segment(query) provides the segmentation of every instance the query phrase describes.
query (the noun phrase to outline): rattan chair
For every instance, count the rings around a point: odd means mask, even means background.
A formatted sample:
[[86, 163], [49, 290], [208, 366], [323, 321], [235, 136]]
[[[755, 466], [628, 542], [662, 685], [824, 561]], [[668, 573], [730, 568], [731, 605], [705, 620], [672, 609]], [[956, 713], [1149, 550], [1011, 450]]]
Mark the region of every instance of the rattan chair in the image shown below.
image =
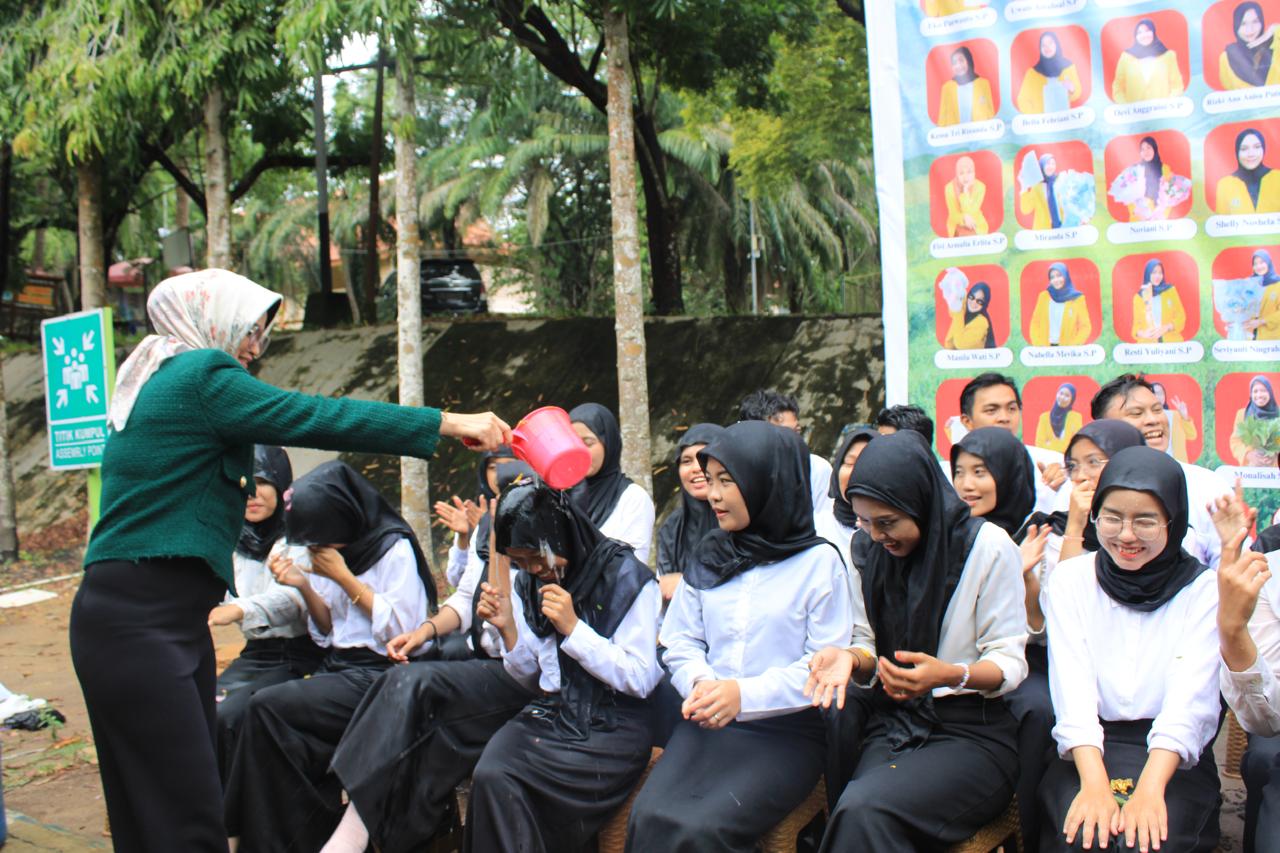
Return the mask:
[[1001, 815], [983, 827], [969, 839], [948, 848], [948, 853], [988, 853], [998, 848], [1019, 853], [1022, 849], [1022, 841], [1017, 798], [1015, 795], [1006, 809]]
[[1235, 779], [1241, 779], [1240, 767], [1243, 755], [1248, 745], [1248, 736], [1239, 723], [1233, 711], [1229, 710], [1227, 714], [1227, 735], [1226, 756], [1224, 765], [1221, 769], [1222, 775]]
[[760, 846], [762, 853], [795, 853], [798, 834], [821, 812], [826, 812], [827, 805], [825, 781], [820, 778], [817, 784], [806, 800], [761, 839]]
[[650, 762], [637, 781], [630, 795], [599, 832], [597, 850], [601, 853], [624, 853], [628, 820], [634, 801], [647, 780], [652, 769], [663, 753], [663, 748], [653, 747]]

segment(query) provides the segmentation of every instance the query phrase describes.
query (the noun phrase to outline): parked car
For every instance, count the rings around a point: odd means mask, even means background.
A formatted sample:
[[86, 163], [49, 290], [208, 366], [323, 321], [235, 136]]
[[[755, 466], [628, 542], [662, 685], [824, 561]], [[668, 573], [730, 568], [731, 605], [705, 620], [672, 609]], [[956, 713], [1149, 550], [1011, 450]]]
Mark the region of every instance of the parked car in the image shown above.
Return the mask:
[[[485, 287], [478, 269], [473, 262], [465, 258], [445, 259], [425, 259], [421, 260], [420, 276], [423, 314], [454, 313], [485, 313], [488, 309]], [[379, 294], [379, 316], [384, 314], [384, 306], [388, 316], [394, 317], [397, 291], [396, 275], [394, 270], [384, 281]]]

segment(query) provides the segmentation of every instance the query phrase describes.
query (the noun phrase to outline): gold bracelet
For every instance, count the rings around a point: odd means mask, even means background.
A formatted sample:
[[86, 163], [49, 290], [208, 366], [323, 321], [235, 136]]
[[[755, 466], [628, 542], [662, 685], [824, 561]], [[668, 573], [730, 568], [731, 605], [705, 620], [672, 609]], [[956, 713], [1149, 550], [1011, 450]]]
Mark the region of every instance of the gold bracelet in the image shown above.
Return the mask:
[[362, 585], [359, 593], [354, 597], [350, 599], [353, 606], [358, 606], [360, 601], [368, 590], [367, 586]]
[[[854, 646], [849, 649], [857, 655], [858, 655], [869, 664], [874, 666], [875, 660], [875, 655], [863, 648]], [[859, 664], [859, 669], [861, 668]]]

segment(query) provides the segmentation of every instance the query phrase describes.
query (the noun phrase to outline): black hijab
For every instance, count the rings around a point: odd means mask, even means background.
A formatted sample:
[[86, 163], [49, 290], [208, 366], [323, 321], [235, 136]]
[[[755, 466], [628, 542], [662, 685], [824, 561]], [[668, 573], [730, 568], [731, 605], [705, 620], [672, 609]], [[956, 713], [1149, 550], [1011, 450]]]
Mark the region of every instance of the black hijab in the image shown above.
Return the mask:
[[977, 77], [973, 56], [971, 51], [968, 47], [963, 46], [952, 52], [952, 59], [957, 55], [961, 55], [966, 59], [968, 70], [964, 75], [953, 75], [953, 79], [957, 84], [962, 85], [972, 83]]
[[1069, 382], [1063, 382], [1058, 389], [1058, 393], [1067, 388], [1071, 395], [1071, 401], [1065, 408], [1059, 405], [1057, 399], [1057, 392], [1055, 392], [1054, 402], [1049, 412], [1050, 426], [1055, 437], [1062, 438], [1067, 419], [1077, 399], [1077, 391], [1074, 384]]
[[491, 460], [501, 458], [513, 459], [517, 457], [509, 446], [503, 445], [492, 451], [486, 451], [481, 454], [477, 469], [477, 479], [478, 495], [484, 497], [488, 500], [493, 500], [496, 496], [495, 492], [489, 487], [487, 476], [488, 467]]
[[[632, 547], [603, 535], [566, 493], [554, 490], [537, 479], [515, 483], [501, 492], [495, 519], [495, 545], [504, 554], [514, 547], [548, 551], [568, 561], [558, 585], [571, 595], [576, 615], [602, 637], [610, 639], [646, 584], [656, 582], [653, 573], [635, 558]], [[615, 691], [595, 678], [572, 656], [559, 649], [564, 639], [541, 610], [541, 588], [547, 584], [522, 571], [514, 583], [526, 623], [535, 636], [556, 638], [561, 676], [561, 691], [540, 701], [564, 738], [584, 740], [593, 728], [607, 730], [615, 725]]]
[[1157, 141], [1151, 136], [1145, 136], [1140, 141], [1140, 146], [1144, 143], [1149, 144], [1153, 151], [1153, 157], [1151, 161], [1138, 160], [1144, 171], [1144, 190], [1145, 196], [1153, 201], [1158, 199], [1160, 183], [1163, 177], [1163, 164]]
[[[1116, 419], [1099, 419], [1091, 422], [1080, 429], [1071, 439], [1064, 451], [1064, 460], [1068, 460], [1075, 444], [1082, 439], [1089, 439], [1109, 460], [1122, 450], [1131, 447], [1145, 446], [1145, 439], [1137, 428], [1125, 421]], [[1086, 522], [1083, 534], [1083, 547], [1085, 551], [1097, 552], [1100, 547], [1091, 513], [1090, 517]], [[1060, 536], [1065, 528], [1066, 518], [1064, 513], [1062, 520], [1062, 530], [1055, 526], [1055, 531]]]
[[313, 547], [342, 542], [338, 551], [352, 573], [358, 576], [369, 570], [401, 539], [407, 539], [412, 548], [431, 611], [435, 611], [437, 599], [436, 584], [428, 562], [411, 527], [380, 494], [371, 483], [346, 463], [335, 460], [323, 464], [297, 480], [286, 496], [285, 524], [289, 543]]
[[1232, 174], [1243, 182], [1256, 210], [1259, 199], [1260, 186], [1263, 179], [1271, 170], [1263, 161], [1256, 167], [1252, 169], [1245, 168], [1239, 159], [1239, 148], [1247, 136], [1251, 135], [1257, 137], [1262, 147], [1264, 158], [1266, 151], [1266, 141], [1261, 132], [1253, 128], [1246, 128], [1236, 136], [1234, 152], [1237, 159], [1237, 168]]
[[1256, 2], [1244, 2], [1237, 6], [1233, 14], [1233, 32], [1236, 40], [1227, 46], [1225, 52], [1232, 71], [1243, 81], [1253, 86], [1265, 86], [1272, 61], [1272, 38], [1268, 38], [1256, 47], [1251, 47], [1238, 35], [1245, 13], [1253, 9], [1265, 33], [1265, 18], [1260, 4]]
[[879, 431], [870, 427], [863, 427], [851, 431], [840, 445], [831, 461], [832, 471], [828, 493], [833, 499], [833, 515], [845, 527], [856, 527], [857, 519], [848, 498], [840, 492], [839, 475], [845, 457], [856, 442], [869, 442], [879, 436]]
[[586, 403], [576, 407], [569, 412], [571, 422], [585, 424], [604, 446], [604, 459], [600, 470], [594, 475], [585, 479], [571, 490], [572, 497], [584, 509], [594, 525], [598, 527], [606, 522], [616, 506], [622, 494], [632, 481], [621, 471], [620, 463], [622, 448], [622, 440], [618, 422], [612, 412], [602, 405], [594, 403]]
[[285, 494], [292, 484], [292, 471], [289, 457], [283, 448], [275, 446], [255, 445], [253, 478], [261, 480], [274, 487], [277, 493], [276, 507], [271, 516], [260, 522], [244, 522], [235, 551], [258, 561], [265, 560], [274, 544], [284, 533]]
[[965, 452], [982, 459], [996, 484], [996, 505], [983, 519], [995, 524], [1012, 536], [1020, 529], [1035, 505], [1035, 475], [1027, 449], [1018, 438], [1002, 427], [985, 427], [970, 432], [951, 448], [951, 472], [954, 479], [959, 453]]
[[[853, 539], [854, 563], [860, 571], [864, 600], [874, 634], [877, 655], [893, 660], [895, 651], [908, 650], [937, 655], [942, 620], [984, 520], [970, 517], [969, 508], [945, 479], [924, 437], [909, 429], [875, 439], [864, 450], [850, 480], [847, 496], [868, 498], [887, 505], [909, 516], [920, 530], [920, 541], [907, 557], [896, 557], [874, 542], [865, 530], [858, 530]], [[891, 751], [897, 752], [926, 742], [936, 721], [931, 693], [903, 703], [890, 700], [879, 685], [874, 697], [879, 709], [887, 715]]]
[[[1278, 407], [1277, 402], [1272, 384], [1265, 375], [1256, 375], [1251, 380], [1249, 386], [1249, 401], [1245, 409], [1245, 417], [1264, 420], [1273, 420], [1280, 416], [1280, 407]], [[1262, 385], [1267, 392], [1269, 399], [1268, 403], [1261, 407], [1252, 401], [1252, 392], [1255, 385]]]
[[1046, 57], [1041, 49], [1037, 63], [1033, 66], [1034, 70], [1048, 79], [1055, 79], [1068, 67], [1073, 63], [1064, 56], [1060, 40], [1056, 33], [1048, 31], [1041, 34], [1037, 42], [1038, 48], [1042, 45], [1045, 38], [1051, 39], [1057, 48], [1054, 57]]
[[[1137, 59], [1154, 58], [1164, 54], [1168, 49], [1158, 37], [1154, 20], [1143, 18], [1135, 26], [1133, 43], [1124, 51]], [[1144, 46], [1138, 43], [1137, 36], [1139, 29], [1145, 26], [1152, 31], [1152, 41], [1150, 45]]]
[[[681, 487], [681, 502], [663, 523], [659, 530], [657, 540], [657, 571], [659, 575], [682, 571], [692, 559], [696, 547], [706, 533], [719, 527], [714, 512], [707, 501], [694, 499]], [[678, 468], [681, 455], [691, 446], [708, 444], [724, 433], [724, 428], [716, 424], [702, 423], [695, 425], [684, 433], [676, 449], [675, 463]]]
[[1162, 552], [1138, 570], [1130, 571], [1119, 568], [1104, 547], [1095, 556], [1095, 571], [1100, 586], [1107, 595], [1118, 603], [1139, 611], [1150, 612], [1162, 607], [1208, 567], [1185, 552], [1181, 546], [1188, 529], [1188, 501], [1185, 475], [1179, 463], [1167, 454], [1149, 447], [1131, 447], [1122, 450], [1110, 459], [1100, 478], [1091, 508], [1091, 515], [1095, 517], [1101, 510], [1106, 494], [1113, 489], [1130, 489], [1151, 494], [1163, 507], [1169, 520], [1166, 545]]
[[[498, 464], [496, 472], [499, 493], [515, 482], [522, 479], [529, 480], [536, 478], [536, 473], [527, 463], [516, 460]], [[491, 526], [491, 518], [489, 513], [484, 513], [481, 518], [473, 535], [475, 539], [475, 550], [481, 562], [487, 564], [489, 560], [489, 537]], [[479, 582], [485, 582], [487, 578], [487, 565], [482, 571], [482, 576]], [[501, 457], [503, 453], [499, 452], [495, 456]], [[476, 604], [480, 600], [477, 595]]]
[[[987, 320], [987, 331], [984, 342], [984, 347], [988, 349], [995, 348], [994, 326], [989, 312], [992, 295], [990, 286], [985, 282], [977, 282], [969, 288], [966, 294], [964, 320], [966, 325], [980, 315]], [[969, 311], [968, 299], [977, 292], [981, 292], [984, 301], [982, 310], [975, 313]]]
[[816, 534], [813, 521], [813, 500], [810, 485], [810, 461], [807, 446], [795, 432], [763, 421], [741, 421], [731, 426], [697, 454], [705, 471], [709, 459], [716, 459], [733, 478], [744, 499], [749, 517], [748, 527], [731, 533], [718, 527], [708, 532], [697, 546], [695, 560], [684, 570], [683, 581], [696, 589], [711, 589], [759, 565], [774, 563], [827, 541]]

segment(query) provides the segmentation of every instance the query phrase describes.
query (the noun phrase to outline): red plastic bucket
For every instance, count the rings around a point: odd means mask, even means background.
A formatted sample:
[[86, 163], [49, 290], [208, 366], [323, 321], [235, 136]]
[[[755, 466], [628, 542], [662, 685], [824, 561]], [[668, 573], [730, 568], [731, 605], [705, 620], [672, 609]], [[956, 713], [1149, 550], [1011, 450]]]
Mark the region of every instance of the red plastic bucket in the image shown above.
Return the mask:
[[590, 451], [573, 429], [568, 413], [557, 406], [545, 406], [528, 413], [512, 431], [511, 447], [516, 456], [530, 465], [547, 484], [556, 489], [567, 489], [579, 483], [588, 473], [591, 463]]

